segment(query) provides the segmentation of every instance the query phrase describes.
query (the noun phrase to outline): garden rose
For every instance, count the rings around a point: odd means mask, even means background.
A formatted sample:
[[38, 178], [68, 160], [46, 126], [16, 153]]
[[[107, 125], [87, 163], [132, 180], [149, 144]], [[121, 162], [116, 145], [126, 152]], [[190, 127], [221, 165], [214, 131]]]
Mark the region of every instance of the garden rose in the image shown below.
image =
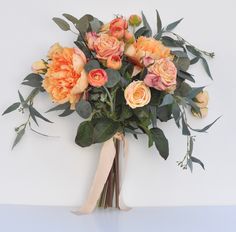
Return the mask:
[[91, 70], [88, 74], [88, 81], [91, 86], [95, 87], [99, 87], [104, 86], [107, 81], [108, 81], [108, 77], [106, 72], [102, 69], [95, 69]]
[[111, 35], [117, 38], [117, 39], [121, 39], [123, 38], [128, 27], [128, 23], [124, 18], [120, 17], [119, 17], [115, 19], [110, 22], [109, 30], [110, 34]]
[[125, 99], [127, 104], [132, 108], [142, 107], [146, 105], [150, 102], [151, 96], [151, 92], [148, 86], [147, 87], [143, 81], [133, 81], [127, 86], [124, 93]]
[[107, 63], [106, 65], [107, 67], [115, 70], [119, 70], [121, 68], [122, 64], [120, 56], [114, 55], [112, 56], [111, 56], [107, 59]]
[[47, 69], [47, 67], [46, 63], [42, 60], [38, 61], [37, 61], [32, 64], [32, 71], [35, 73], [40, 74], [44, 74]]
[[109, 34], [101, 34], [96, 40], [94, 43], [94, 48], [97, 55], [97, 58], [103, 60], [107, 60], [110, 56], [115, 55], [121, 56], [123, 54], [124, 48], [124, 43], [123, 41], [119, 41], [116, 37], [108, 35]]
[[138, 38], [136, 42], [128, 46], [125, 51], [125, 55], [129, 57], [134, 63], [143, 67], [142, 60], [145, 57], [149, 57], [155, 60], [157, 60], [161, 58], [166, 58], [170, 57], [170, 49], [166, 47], [159, 41], [155, 40], [155, 39], [150, 37], [150, 38], [142, 36]]
[[203, 91], [199, 93], [198, 93], [195, 98], [195, 102], [198, 107], [201, 108], [207, 107], [209, 100], [209, 96], [207, 91]]
[[87, 34], [86, 32], [85, 38], [87, 42], [88, 48], [93, 51], [94, 49], [94, 44], [97, 38], [99, 37], [96, 32], [88, 32]]
[[88, 86], [87, 75], [83, 68], [86, 63], [86, 59], [84, 53], [80, 49], [76, 48], [63, 48], [58, 43], [57, 49], [51, 48], [50, 53], [51, 61], [48, 65], [48, 69], [45, 75], [45, 79], [43, 81], [43, 86], [46, 91], [51, 95], [53, 101], [60, 104], [64, 103], [68, 101], [71, 103], [72, 108], [74, 108], [75, 104], [79, 99], [81, 94]]
[[149, 86], [150, 87], [156, 88], [157, 90], [164, 91], [170, 88], [171, 87], [176, 85], [177, 70], [173, 62], [168, 59], [159, 59], [153, 65], [148, 68], [149, 73], [146, 76], [144, 80], [145, 84]]

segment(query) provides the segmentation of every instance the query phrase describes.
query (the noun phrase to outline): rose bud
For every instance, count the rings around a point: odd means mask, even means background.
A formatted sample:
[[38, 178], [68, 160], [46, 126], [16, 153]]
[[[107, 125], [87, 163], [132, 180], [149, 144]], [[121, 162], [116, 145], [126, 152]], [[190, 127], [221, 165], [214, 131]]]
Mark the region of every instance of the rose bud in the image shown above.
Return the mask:
[[95, 69], [91, 70], [88, 74], [88, 81], [91, 86], [96, 87], [101, 87], [105, 85], [108, 80], [108, 77], [106, 72], [102, 69]]
[[47, 67], [46, 63], [42, 60], [38, 61], [37, 61], [32, 64], [32, 71], [35, 73], [40, 74], [44, 74], [46, 72], [47, 68]]
[[206, 107], [202, 108], [200, 108], [200, 113], [196, 112], [192, 107], [191, 111], [193, 115], [194, 116], [198, 118], [203, 118], [207, 116], [208, 114], [208, 108]]
[[136, 15], [131, 15], [129, 18], [129, 22], [130, 26], [139, 26], [141, 24], [142, 20], [140, 16]]
[[135, 42], [135, 38], [133, 34], [131, 32], [127, 31], [126, 30], [124, 36], [125, 42], [130, 44]]
[[110, 56], [107, 60], [107, 64], [106, 65], [107, 67], [115, 70], [119, 70], [121, 68], [122, 64], [120, 56], [116, 55], [114, 55]]

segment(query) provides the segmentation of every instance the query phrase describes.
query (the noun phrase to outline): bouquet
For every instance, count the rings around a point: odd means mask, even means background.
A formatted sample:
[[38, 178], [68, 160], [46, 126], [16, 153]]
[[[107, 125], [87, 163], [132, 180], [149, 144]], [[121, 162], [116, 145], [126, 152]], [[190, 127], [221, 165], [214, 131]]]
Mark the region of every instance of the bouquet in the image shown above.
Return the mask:
[[110, 22], [105, 24], [94, 16], [88, 14], [78, 19], [68, 14], [63, 14], [64, 18], [53, 18], [54, 22], [64, 31], [69, 31], [77, 35], [74, 42], [75, 47], [64, 47], [57, 43], [52, 46], [44, 59], [33, 63], [32, 68], [33, 72], [26, 77], [21, 84], [33, 88], [26, 98], [19, 92], [19, 100], [6, 109], [3, 115], [17, 110], [22, 113], [27, 112], [28, 116], [26, 122], [15, 128], [16, 136], [12, 148], [19, 143], [28, 128], [39, 134], [45, 135], [35, 130], [35, 123], [38, 127], [38, 119], [52, 123], [35, 108], [35, 99], [38, 94], [48, 94], [52, 102], [57, 104], [46, 112], [60, 111], [59, 117], [65, 117], [75, 112], [85, 120], [78, 127], [75, 143], [81, 147], [86, 147], [96, 143], [103, 143], [99, 161], [92, 185], [86, 201], [76, 213], [90, 213], [97, 205], [104, 208], [111, 207], [126, 209], [120, 196], [121, 187], [119, 163], [123, 156], [119, 157], [120, 144], [123, 144], [124, 160], [127, 156], [127, 142], [125, 136], [128, 132], [133, 135], [135, 139], [144, 134], [148, 137], [148, 147], [155, 146], [162, 159], [167, 159], [169, 155], [168, 139], [157, 124], [173, 119], [187, 139], [187, 150], [183, 160], [177, 164], [184, 169], [193, 169], [193, 163], [197, 163], [204, 168], [202, 161], [192, 155], [195, 136], [190, 132], [206, 132], [218, 119], [201, 129], [195, 129], [190, 126], [187, 120], [187, 111], [190, 110], [194, 116], [201, 118], [206, 116], [208, 112], [208, 93], [204, 90], [204, 86], [198, 87], [191, 87], [190, 82], [195, 82], [194, 76], [188, 72], [188, 67], [202, 61], [203, 67], [210, 78], [212, 78], [206, 57], [214, 58], [214, 54], [199, 49], [172, 31], [183, 19], [176, 21], [164, 27], [159, 14], [156, 10], [157, 29], [153, 32], [144, 14], [140, 15], [132, 15], [128, 18], [118, 15]]

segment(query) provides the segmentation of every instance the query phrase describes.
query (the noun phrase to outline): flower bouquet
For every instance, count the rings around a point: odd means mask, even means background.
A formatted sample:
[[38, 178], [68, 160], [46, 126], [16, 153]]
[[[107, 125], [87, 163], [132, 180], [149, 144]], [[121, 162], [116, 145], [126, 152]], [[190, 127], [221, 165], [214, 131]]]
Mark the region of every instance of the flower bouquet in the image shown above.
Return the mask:
[[[192, 170], [194, 163], [199, 163], [204, 168], [202, 161], [192, 155], [195, 136], [190, 132], [206, 132], [217, 120], [201, 129], [193, 129], [187, 121], [187, 110], [190, 109], [194, 116], [201, 118], [206, 116], [208, 111], [208, 94], [203, 87], [191, 87], [190, 82], [195, 82], [193, 75], [188, 72], [188, 68], [200, 61], [210, 78], [212, 78], [206, 57], [214, 57], [214, 53], [210, 53], [199, 49], [174, 32], [173, 29], [180, 23], [182, 19], [163, 27], [158, 11], [156, 11], [157, 19], [157, 29], [153, 32], [144, 14], [140, 15], [132, 15], [127, 19], [121, 16], [117, 16], [110, 22], [105, 24], [100, 20], [88, 14], [79, 19], [69, 14], [63, 14], [64, 18], [53, 18], [54, 22], [64, 31], [71, 31], [76, 35], [74, 48], [64, 47], [57, 43], [50, 48], [46, 58], [32, 64], [33, 72], [23, 79], [22, 85], [30, 86], [32, 90], [26, 98], [19, 92], [19, 100], [6, 109], [4, 114], [17, 110], [22, 113], [27, 112], [28, 116], [26, 122], [15, 128], [16, 136], [13, 147], [19, 143], [28, 128], [37, 133], [43, 135], [34, 128], [33, 123], [38, 126], [38, 118], [50, 123], [52, 123], [35, 108], [35, 97], [39, 94], [48, 94], [55, 106], [46, 112], [60, 111], [59, 117], [65, 117], [75, 112], [85, 120], [78, 127], [75, 143], [81, 147], [86, 147], [96, 143], [103, 143], [99, 161], [93, 182], [84, 205], [75, 212], [84, 213], [90, 213], [97, 205], [105, 208], [114, 206], [118, 208], [126, 209], [120, 196], [121, 186], [119, 164], [122, 158], [127, 159], [127, 142], [125, 136], [128, 132], [133, 135], [135, 139], [144, 134], [148, 137], [148, 147], [155, 145], [162, 159], [167, 159], [169, 155], [168, 141], [158, 124], [173, 119], [187, 139], [187, 151], [182, 161], [177, 162], [180, 167]], [[123, 143], [123, 151], [125, 155], [119, 157], [119, 151]]]

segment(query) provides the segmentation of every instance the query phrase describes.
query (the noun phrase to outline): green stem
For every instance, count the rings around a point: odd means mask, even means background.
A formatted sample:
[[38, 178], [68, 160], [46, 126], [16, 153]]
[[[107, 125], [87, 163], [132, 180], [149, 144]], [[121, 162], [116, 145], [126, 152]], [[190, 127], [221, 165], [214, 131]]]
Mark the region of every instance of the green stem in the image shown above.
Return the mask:
[[113, 99], [108, 89], [104, 86], [103, 86], [108, 96], [110, 104], [111, 110], [112, 115], [114, 112], [114, 108]]

